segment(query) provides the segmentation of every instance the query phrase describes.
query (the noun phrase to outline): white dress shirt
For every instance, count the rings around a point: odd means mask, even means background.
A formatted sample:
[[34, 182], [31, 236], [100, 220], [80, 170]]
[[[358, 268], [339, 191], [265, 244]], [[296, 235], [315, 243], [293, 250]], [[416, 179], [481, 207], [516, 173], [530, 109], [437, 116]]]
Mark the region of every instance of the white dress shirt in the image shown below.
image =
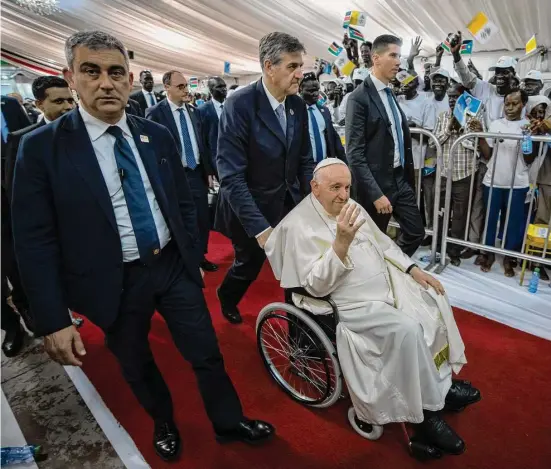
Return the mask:
[[[313, 127], [313, 125], [317, 125], [319, 132], [321, 141], [322, 153], [320, 161], [327, 157], [327, 147], [324, 133], [326, 129], [325, 120], [319, 109], [316, 104], [307, 107], [309, 131], [312, 149], [312, 153], [314, 161], [316, 156], [316, 148]], [[315, 117], [315, 122], [312, 122], [312, 113], [308, 108], [313, 108], [313, 114]]]
[[377, 90], [382, 101], [389, 120], [391, 124], [391, 130], [395, 145], [394, 158], [394, 168], [401, 166], [401, 161], [399, 147], [399, 143], [397, 131], [402, 132], [402, 119], [398, 104], [395, 102], [396, 109], [398, 116], [399, 124], [398, 122], [399, 129], [396, 129], [394, 118], [386, 89], [390, 87], [386, 85], [372, 74], [371, 78]]
[[183, 109], [183, 113], [187, 124], [188, 133], [189, 133], [196, 162], [198, 166], [200, 164], [199, 153], [199, 149], [195, 133], [195, 130], [188, 111], [185, 105], [178, 106], [171, 101], [171, 100], [167, 98], [170, 107], [177, 127], [181, 144], [182, 152], [182, 162], [184, 167], [187, 167], [186, 157], [184, 153], [185, 150], [183, 138], [179, 108]]
[[[139, 252], [133, 226], [132, 225], [122, 186], [114, 151], [114, 146], [117, 139], [106, 131], [111, 125], [92, 116], [79, 105], [79, 110], [89, 136], [110, 196], [121, 241], [124, 262], [129, 262], [139, 259]], [[144, 185], [146, 194], [156, 227], [161, 249], [170, 241], [170, 232], [156, 199], [153, 189], [127, 122], [126, 113], [123, 116], [116, 125], [122, 130], [125, 138], [129, 144], [137, 163]]]
[[[278, 101], [269, 91], [266, 86], [264, 82], [264, 80], [262, 80], [262, 84], [267, 97], [273, 110], [276, 115], [276, 118], [278, 118], [277, 113], [274, 111], [281, 105], [283, 105], [285, 110], [285, 100], [286, 98], [281, 102]], [[254, 236], [257, 238], [267, 231], [272, 228], [267, 228], [261, 232]], [[285, 126], [286, 124], [286, 111], [284, 114]]]
[[211, 100], [214, 106], [214, 108], [218, 117], [219, 119], [223, 108], [223, 103], [218, 102], [218, 101], [213, 98]]
[[147, 107], [151, 107], [150, 100], [150, 95], [152, 96], [154, 104], [157, 104], [157, 100], [155, 94], [155, 93], [153, 90], [151, 93], [142, 88], [142, 92], [144, 96], [146, 101]]
[[[275, 113], [276, 109], [281, 105], [283, 105], [285, 111], [285, 100], [286, 98], [281, 102], [278, 101], [269, 91], [266, 86], [264, 82], [264, 80], [262, 80], [262, 84], [271, 106]], [[286, 112], [284, 112], [284, 116], [285, 124], [286, 126], [286, 119], [287, 121]], [[277, 118], [277, 114], [276, 112], [276, 116]]]

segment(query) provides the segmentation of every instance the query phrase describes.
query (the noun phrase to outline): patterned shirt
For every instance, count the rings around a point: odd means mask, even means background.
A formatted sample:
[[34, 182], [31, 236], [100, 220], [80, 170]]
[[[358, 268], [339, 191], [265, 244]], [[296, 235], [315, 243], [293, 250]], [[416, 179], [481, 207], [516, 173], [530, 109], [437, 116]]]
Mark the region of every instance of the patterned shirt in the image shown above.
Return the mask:
[[[473, 174], [478, 168], [479, 160], [481, 155], [477, 150], [475, 158], [474, 143], [473, 138], [462, 142], [459, 146], [454, 157], [452, 173], [452, 181], [457, 181], [465, 178]], [[448, 111], [439, 115], [434, 131], [436, 137], [442, 147], [444, 165], [442, 177], [447, 177], [449, 167], [450, 151], [454, 142], [464, 134], [462, 129], [458, 132], [450, 133], [448, 129], [450, 121], [453, 118], [452, 111]], [[482, 121], [483, 131], [485, 131], [485, 125]], [[434, 147], [434, 143], [429, 144]]]

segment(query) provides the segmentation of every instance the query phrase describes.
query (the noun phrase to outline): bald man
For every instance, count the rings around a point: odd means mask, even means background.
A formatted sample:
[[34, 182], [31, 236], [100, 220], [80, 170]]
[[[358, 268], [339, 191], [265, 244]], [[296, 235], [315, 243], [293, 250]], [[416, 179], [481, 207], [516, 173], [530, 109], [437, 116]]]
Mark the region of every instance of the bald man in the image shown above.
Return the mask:
[[[417, 438], [449, 454], [461, 454], [465, 448], [464, 442], [442, 418], [438, 411], [443, 409], [458, 410], [480, 399], [480, 392], [467, 382], [452, 380], [452, 371], [457, 373], [466, 362], [464, 346], [443, 288], [440, 282], [422, 270], [388, 237], [381, 231], [362, 207], [350, 198], [351, 174], [345, 163], [335, 158], [327, 158], [316, 167], [311, 185], [311, 192], [275, 229], [267, 241], [265, 250], [275, 275], [283, 288], [303, 287], [314, 298], [330, 295], [338, 307], [339, 315], [336, 336], [339, 359], [354, 407], [356, 430], [368, 439], [376, 439], [381, 433], [380, 426], [393, 422], [415, 423]], [[294, 295], [294, 304], [315, 314], [330, 313], [309, 297]]]

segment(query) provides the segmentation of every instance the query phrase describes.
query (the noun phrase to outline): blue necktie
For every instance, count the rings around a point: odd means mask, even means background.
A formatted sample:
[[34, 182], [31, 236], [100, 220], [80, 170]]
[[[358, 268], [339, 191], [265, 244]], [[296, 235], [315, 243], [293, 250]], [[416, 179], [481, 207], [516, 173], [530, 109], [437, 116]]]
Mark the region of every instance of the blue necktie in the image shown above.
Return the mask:
[[280, 104], [275, 110], [277, 116], [282, 129], [285, 136], [286, 136], [286, 125], [285, 112], [285, 108], [283, 104]]
[[2, 110], [1, 119], [1, 128], [2, 138], [3, 142], [7, 143], [7, 138], [9, 133], [9, 129], [5, 120], [4, 115]]
[[385, 90], [387, 94], [394, 121], [394, 126], [398, 139], [400, 160], [402, 167], [404, 167], [405, 155], [403, 136], [403, 131], [401, 127], [397, 107], [391, 90], [387, 87]]
[[122, 129], [116, 126], [112, 126], [107, 129], [108, 134], [113, 135], [116, 139], [114, 150], [116, 160], [121, 176], [121, 182], [132, 225], [136, 239], [141, 261], [147, 265], [152, 259], [160, 253], [160, 244], [155, 223], [148, 200], [143, 180], [134, 154], [129, 144], [126, 140], [123, 135]]
[[323, 150], [320, 132], [318, 123], [315, 115], [313, 106], [308, 108], [310, 115], [311, 122], [314, 136], [315, 148], [314, 161], [317, 162], [321, 161], [323, 158]]
[[193, 147], [186, 120], [183, 108], [179, 108], [181, 129], [182, 132], [183, 148], [184, 155], [187, 167], [193, 170], [197, 167], [197, 163], [195, 157]]
[[148, 94], [148, 95], [150, 103], [150, 107], [153, 106], [155, 106], [155, 101], [151, 92], [149, 93]]

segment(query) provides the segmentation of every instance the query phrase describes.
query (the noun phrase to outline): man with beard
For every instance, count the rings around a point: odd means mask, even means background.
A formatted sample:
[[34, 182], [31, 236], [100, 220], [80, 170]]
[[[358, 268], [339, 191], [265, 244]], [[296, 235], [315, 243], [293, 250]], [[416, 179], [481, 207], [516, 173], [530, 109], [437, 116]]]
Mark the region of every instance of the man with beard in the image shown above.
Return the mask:
[[258, 275], [266, 258], [264, 247], [273, 229], [281, 220], [308, 192], [314, 166], [309, 136], [307, 111], [301, 98], [296, 96], [302, 76], [304, 46], [298, 39], [285, 33], [274, 32], [262, 37], [259, 46], [259, 58], [263, 73], [261, 79], [245, 88], [227, 100], [220, 119], [217, 158], [217, 166], [220, 178], [220, 192], [216, 213], [215, 228], [232, 240], [235, 253], [234, 261], [218, 290], [222, 313], [227, 320], [234, 324], [243, 322], [237, 305]]
[[[3, 307], [2, 312], [2, 329], [6, 331], [5, 339], [2, 347], [6, 356], [11, 357], [18, 353], [23, 343], [24, 333], [20, 323], [19, 314], [23, 319], [26, 326], [32, 332], [34, 328], [32, 318], [29, 314], [28, 300], [23, 290], [17, 265], [15, 260], [12, 235], [10, 206], [7, 202], [11, 197], [15, 162], [21, 139], [32, 131], [50, 123], [75, 108], [75, 102], [68, 84], [63, 78], [52, 76], [44, 76], [36, 78], [31, 86], [37, 107], [43, 112], [44, 118], [37, 123], [9, 134], [8, 139], [5, 159], [6, 181], [6, 193], [2, 187], [2, 269], [3, 273], [2, 284]], [[8, 291], [6, 277], [8, 278], [12, 286], [11, 294], [13, 304], [17, 307], [18, 315], [7, 302]]]
[[328, 157], [334, 158], [338, 158], [346, 162], [345, 152], [339, 136], [333, 126], [328, 110], [325, 106], [317, 106], [320, 90], [320, 84], [313, 73], [306, 73], [300, 85], [299, 90], [301, 96], [305, 102], [308, 113], [308, 123], [311, 145], [313, 153], [314, 162], [317, 163]]
[[512, 80], [515, 76], [515, 68], [517, 61], [513, 57], [507, 56], [500, 57], [495, 66], [490, 68], [490, 71], [495, 71], [495, 85], [492, 85], [488, 82], [480, 79], [468, 69], [468, 67], [464, 62], [460, 53], [462, 42], [461, 32], [458, 32], [451, 44], [451, 50], [454, 60], [454, 67], [462, 84], [468, 89], [472, 95], [481, 100], [485, 107], [485, 124], [489, 128], [491, 122], [500, 119], [504, 117], [504, 96], [511, 91], [512, 84]]
[[138, 102], [140, 106], [142, 111], [142, 115], [145, 115], [146, 109], [155, 105], [160, 101], [160, 97], [153, 91], [154, 85], [154, 80], [152, 74], [149, 70], [144, 70], [140, 72], [140, 82], [142, 86], [142, 89], [131, 94], [130, 98]]
[[208, 80], [208, 86], [212, 99], [198, 108], [198, 111], [201, 122], [201, 126], [202, 136], [204, 143], [205, 150], [211, 159], [211, 164], [216, 178], [218, 179], [218, 172], [216, 166], [216, 158], [218, 134], [218, 129], [219, 119], [223, 108], [227, 93], [227, 86], [225, 81], [219, 77], [213, 77]]
[[418, 248], [424, 237], [425, 231], [413, 189], [414, 185], [414, 170], [411, 139], [406, 117], [398, 105], [389, 85], [396, 75], [400, 66], [400, 52], [402, 41], [397, 37], [390, 35], [382, 35], [375, 40], [373, 46], [373, 66], [371, 74], [351, 95], [348, 104], [346, 118], [346, 134], [347, 156], [354, 179], [354, 189], [360, 204], [366, 209], [381, 231], [385, 233], [392, 214], [400, 225], [401, 232], [396, 244], [410, 257]]

